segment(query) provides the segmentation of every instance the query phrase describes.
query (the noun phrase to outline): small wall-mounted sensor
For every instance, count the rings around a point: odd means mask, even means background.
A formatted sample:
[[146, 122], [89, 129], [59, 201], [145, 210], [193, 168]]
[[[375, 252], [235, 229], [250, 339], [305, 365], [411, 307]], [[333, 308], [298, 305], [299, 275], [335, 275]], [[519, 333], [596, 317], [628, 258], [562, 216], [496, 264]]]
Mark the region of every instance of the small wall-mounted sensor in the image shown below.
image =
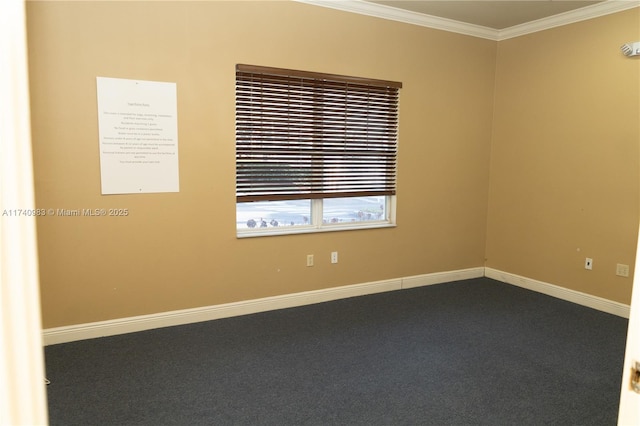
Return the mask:
[[624, 55], [627, 56], [636, 56], [640, 55], [640, 42], [631, 42], [625, 44], [621, 46], [621, 50]]

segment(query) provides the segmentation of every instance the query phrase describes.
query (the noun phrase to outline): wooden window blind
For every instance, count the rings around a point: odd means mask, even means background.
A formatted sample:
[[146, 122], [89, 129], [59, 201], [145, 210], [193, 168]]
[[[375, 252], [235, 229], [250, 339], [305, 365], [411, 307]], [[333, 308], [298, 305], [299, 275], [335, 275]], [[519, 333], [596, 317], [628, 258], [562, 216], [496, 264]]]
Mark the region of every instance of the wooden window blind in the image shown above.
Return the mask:
[[236, 65], [236, 190], [237, 202], [265, 201], [381, 195], [395, 195], [396, 187], [397, 131], [398, 123], [398, 93], [402, 83], [248, 65]]

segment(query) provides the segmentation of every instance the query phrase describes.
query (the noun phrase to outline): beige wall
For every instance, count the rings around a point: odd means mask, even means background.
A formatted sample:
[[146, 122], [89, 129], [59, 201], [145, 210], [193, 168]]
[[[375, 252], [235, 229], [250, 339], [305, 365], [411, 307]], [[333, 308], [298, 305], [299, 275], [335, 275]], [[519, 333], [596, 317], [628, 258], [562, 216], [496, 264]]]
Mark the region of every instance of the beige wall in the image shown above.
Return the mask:
[[[482, 266], [485, 254], [491, 130], [497, 45], [491, 41], [297, 3], [296, 2], [27, 2], [36, 201], [39, 208], [129, 208], [130, 214], [127, 218], [45, 217], [37, 220], [44, 328], [119, 318], [421, 274]], [[401, 102], [397, 228], [246, 239], [235, 239], [234, 118], [234, 67], [237, 62], [402, 81]], [[96, 76], [177, 82], [178, 95], [180, 193], [101, 196], [96, 103]], [[331, 266], [328, 253], [339, 250], [341, 263]], [[316, 266], [306, 268], [306, 254], [316, 254]]]
[[[486, 266], [627, 304], [630, 300], [632, 280], [615, 276], [617, 262], [634, 267], [639, 211], [638, 165], [640, 134], [640, 59], [623, 57], [619, 49], [623, 43], [640, 40], [640, 9], [635, 9], [504, 41], [498, 42], [494, 122], [492, 144]], [[593, 258], [593, 271], [584, 270], [585, 257]]]
[[[40, 209], [129, 208], [127, 218], [45, 217], [37, 220], [44, 328], [48, 328], [478, 266], [486, 266], [624, 303], [630, 302], [631, 278], [615, 277], [615, 263], [634, 264], [638, 219], [640, 115], [640, 60], [622, 57], [619, 45], [640, 39], [640, 10], [636, 9], [499, 42], [491, 41], [292, 2], [27, 2], [36, 201]], [[234, 67], [237, 62], [402, 81], [401, 100], [397, 228], [244, 239], [235, 237], [234, 112]], [[178, 94], [180, 193], [101, 196], [96, 106], [96, 76], [177, 82]], [[329, 251], [340, 251], [340, 264], [329, 264]], [[584, 257], [594, 258], [594, 271], [584, 271]], [[306, 254], [316, 254], [316, 266], [305, 267]]]

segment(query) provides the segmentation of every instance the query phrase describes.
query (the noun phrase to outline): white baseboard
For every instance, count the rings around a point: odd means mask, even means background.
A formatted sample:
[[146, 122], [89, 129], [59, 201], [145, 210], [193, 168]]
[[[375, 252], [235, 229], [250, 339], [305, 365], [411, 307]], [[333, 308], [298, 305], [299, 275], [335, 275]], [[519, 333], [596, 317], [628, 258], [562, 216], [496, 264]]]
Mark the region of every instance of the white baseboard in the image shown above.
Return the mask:
[[540, 281], [487, 267], [485, 268], [485, 276], [499, 281], [541, 293], [567, 301], [625, 318], [629, 318], [630, 310], [630, 306], [595, 296]]
[[401, 289], [401, 279], [394, 279], [318, 290], [209, 306], [103, 321], [47, 329], [43, 330], [43, 340], [45, 345], [55, 344], [115, 335], [212, 320], [243, 315], [330, 301], [345, 298]]
[[53, 328], [43, 330], [43, 340], [45, 345], [56, 344], [141, 331], [237, 316], [330, 301], [340, 299], [433, 284], [448, 282], [463, 279], [484, 276], [484, 267], [444, 272], [337, 287], [224, 304], [181, 310], [89, 323]]
[[443, 283], [462, 280], [483, 277], [484, 275], [484, 267], [477, 267], [466, 269], [442, 272], [413, 276], [402, 278], [402, 289], [406, 289], [410, 288], [430, 285]]
[[586, 294], [490, 268], [477, 267], [466, 269], [433, 273], [407, 277], [290, 294], [203, 307], [89, 323], [47, 329], [43, 330], [43, 340], [45, 345], [56, 344], [180, 325], [306, 305], [353, 297], [475, 278], [486, 276], [499, 281], [525, 288], [622, 317], [629, 318], [629, 306]]

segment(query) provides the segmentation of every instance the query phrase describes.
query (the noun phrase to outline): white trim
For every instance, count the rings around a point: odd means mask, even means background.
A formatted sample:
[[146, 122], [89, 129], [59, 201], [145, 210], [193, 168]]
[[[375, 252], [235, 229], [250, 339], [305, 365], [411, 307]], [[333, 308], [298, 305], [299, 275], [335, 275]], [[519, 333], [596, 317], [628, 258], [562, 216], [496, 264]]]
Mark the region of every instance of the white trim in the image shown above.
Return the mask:
[[298, 2], [323, 7], [369, 16], [446, 31], [482, 38], [493, 40], [497, 40], [497, 31], [493, 29], [481, 26], [465, 23], [458, 21], [405, 10], [393, 7], [360, 0], [293, 0]]
[[617, 302], [584, 293], [514, 274], [486, 267], [485, 272], [486, 277], [551, 296], [567, 301], [625, 318], [629, 318], [630, 306]]
[[428, 274], [403, 278], [379, 281], [283, 295], [230, 303], [154, 314], [47, 329], [43, 331], [44, 343], [48, 345], [121, 334], [212, 320], [249, 314], [313, 304], [352, 297], [453, 281], [484, 276], [484, 267]]
[[589, 6], [519, 25], [500, 30], [420, 13], [405, 10], [360, 0], [295, 0], [297, 2], [385, 19], [446, 31], [497, 41], [505, 40], [527, 34], [574, 23], [634, 8], [640, 6], [640, 0], [608, 0]]
[[504, 29], [498, 31], [497, 41], [504, 40], [532, 33], [557, 27], [595, 18], [631, 9], [640, 6], [640, 1], [636, 0], [608, 0], [596, 4], [560, 14]]
[[467, 269], [427, 274], [402, 278], [402, 289], [405, 289], [417, 287], [450, 282], [482, 277], [484, 276], [484, 267], [476, 267]]

